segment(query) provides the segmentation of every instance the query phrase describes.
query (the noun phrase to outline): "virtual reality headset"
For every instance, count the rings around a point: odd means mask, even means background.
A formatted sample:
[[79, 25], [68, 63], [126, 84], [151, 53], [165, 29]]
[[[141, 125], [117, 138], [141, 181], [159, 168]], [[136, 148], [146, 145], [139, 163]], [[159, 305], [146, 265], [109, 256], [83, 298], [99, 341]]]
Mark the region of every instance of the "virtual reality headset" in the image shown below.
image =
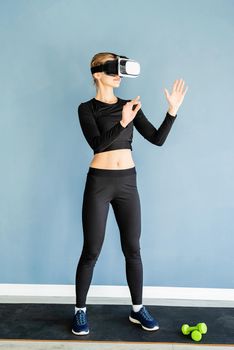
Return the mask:
[[121, 77], [135, 78], [139, 76], [140, 72], [140, 64], [134, 60], [127, 58], [129, 57], [123, 56], [116, 56], [118, 57], [114, 60], [109, 60], [102, 64], [94, 67], [91, 67], [91, 70], [92, 74], [96, 72], [103, 72], [108, 75], [113, 76], [118, 75]]

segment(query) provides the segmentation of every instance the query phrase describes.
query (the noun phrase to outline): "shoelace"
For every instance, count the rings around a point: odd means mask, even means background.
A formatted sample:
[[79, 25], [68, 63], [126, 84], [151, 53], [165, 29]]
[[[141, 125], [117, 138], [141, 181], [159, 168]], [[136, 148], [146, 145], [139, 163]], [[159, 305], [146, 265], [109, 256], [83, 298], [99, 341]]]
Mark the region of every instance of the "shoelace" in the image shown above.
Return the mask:
[[143, 306], [142, 310], [141, 308], [141, 313], [144, 317], [146, 319], [150, 321], [154, 320], [153, 319], [153, 318], [149, 313], [145, 307]]
[[77, 319], [79, 324], [82, 325], [86, 324], [86, 316], [84, 311], [80, 310], [78, 310], [76, 314]]

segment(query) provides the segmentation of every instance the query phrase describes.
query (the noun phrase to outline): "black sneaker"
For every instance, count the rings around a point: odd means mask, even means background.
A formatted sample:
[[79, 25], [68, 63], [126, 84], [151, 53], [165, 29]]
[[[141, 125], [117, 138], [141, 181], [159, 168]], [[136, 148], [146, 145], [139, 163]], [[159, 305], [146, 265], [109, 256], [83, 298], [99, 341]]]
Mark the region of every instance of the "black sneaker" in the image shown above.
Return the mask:
[[159, 329], [159, 325], [158, 321], [151, 316], [145, 307], [144, 305], [138, 312], [135, 312], [132, 310], [130, 315], [129, 318], [130, 321], [137, 324], [141, 324], [142, 328], [149, 331], [157, 330]]
[[74, 316], [72, 324], [72, 333], [74, 333], [76, 335], [86, 335], [89, 333], [89, 329], [88, 325], [86, 312], [85, 312], [82, 310], [78, 310]]

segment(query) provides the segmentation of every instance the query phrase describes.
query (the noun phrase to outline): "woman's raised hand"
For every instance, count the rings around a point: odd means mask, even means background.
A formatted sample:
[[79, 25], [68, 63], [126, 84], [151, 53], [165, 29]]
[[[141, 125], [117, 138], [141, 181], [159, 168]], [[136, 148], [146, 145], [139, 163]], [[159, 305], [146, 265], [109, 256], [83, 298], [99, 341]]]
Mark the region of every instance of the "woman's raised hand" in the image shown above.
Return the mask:
[[169, 111], [175, 115], [183, 101], [185, 95], [188, 89], [188, 85], [185, 89], [185, 81], [182, 79], [178, 80], [175, 80], [173, 85], [171, 94], [170, 95], [168, 91], [165, 87], [164, 91], [166, 96], [166, 98], [169, 104]]
[[[134, 119], [137, 113], [141, 107], [140, 96], [137, 96], [137, 97], [129, 102], [128, 102], [123, 106], [122, 115], [121, 125], [125, 127]], [[134, 111], [133, 108], [134, 104], [135, 106]]]

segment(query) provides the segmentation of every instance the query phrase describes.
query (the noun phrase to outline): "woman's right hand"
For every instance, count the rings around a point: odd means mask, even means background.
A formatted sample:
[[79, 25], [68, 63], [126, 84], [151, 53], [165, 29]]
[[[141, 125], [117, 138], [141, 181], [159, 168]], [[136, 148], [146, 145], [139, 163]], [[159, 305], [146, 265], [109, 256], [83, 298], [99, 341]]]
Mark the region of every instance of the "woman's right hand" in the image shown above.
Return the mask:
[[[123, 106], [122, 115], [121, 125], [125, 127], [134, 119], [137, 113], [141, 107], [141, 103], [139, 100], [140, 96], [137, 96], [137, 97], [129, 102], [128, 102]], [[134, 109], [133, 111], [133, 108], [134, 105], [136, 105]]]

